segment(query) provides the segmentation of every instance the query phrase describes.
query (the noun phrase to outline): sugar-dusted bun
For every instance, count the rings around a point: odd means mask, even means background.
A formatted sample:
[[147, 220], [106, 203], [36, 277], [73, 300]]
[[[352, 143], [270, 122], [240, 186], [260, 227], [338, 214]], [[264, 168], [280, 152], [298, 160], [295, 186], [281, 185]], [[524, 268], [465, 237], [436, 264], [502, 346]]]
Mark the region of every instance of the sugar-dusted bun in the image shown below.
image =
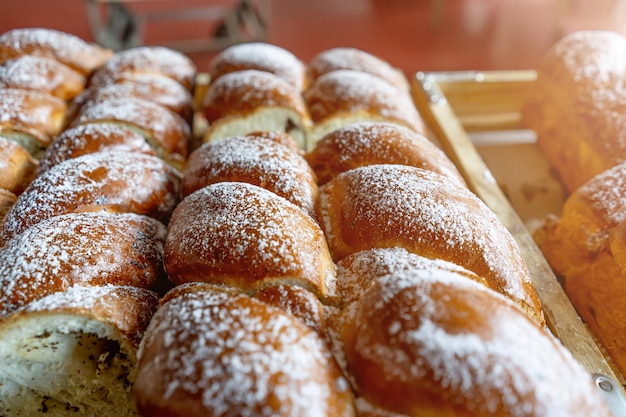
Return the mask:
[[304, 210], [308, 214], [314, 217], [314, 207], [318, 192], [315, 175], [303, 157], [277, 142], [252, 134], [244, 136], [236, 136], [213, 142], [205, 143], [191, 154], [183, 173], [182, 188], [183, 197], [188, 195], [210, 184], [227, 181], [238, 181], [256, 185], [280, 195]]
[[118, 214], [94, 213], [72, 213], [42, 221], [9, 241], [0, 250], [0, 309], [5, 316], [33, 301], [76, 285], [129, 285], [141, 288], [149, 288], [163, 278], [162, 259], [165, 240], [165, 226], [150, 217], [128, 213]]
[[[177, 291], [177, 297], [168, 297], [154, 316], [140, 347], [138, 371], [135, 383], [135, 398], [141, 415], [158, 417], [163, 416], [282, 416], [343, 417], [354, 416], [353, 395], [328, 349], [316, 333], [289, 314], [245, 295], [224, 291], [216, 291], [208, 285], [204, 290]], [[195, 283], [194, 287], [207, 285]]]
[[623, 283], [626, 278], [626, 256], [624, 235], [626, 226], [626, 163], [622, 163], [591, 179], [569, 196], [565, 203], [560, 217], [552, 217], [543, 226], [534, 233], [534, 237], [555, 272], [563, 278], [566, 292], [581, 317], [600, 340], [620, 370], [626, 373], [626, 328], [625, 324], [626, 296]]
[[326, 135], [318, 142], [313, 150], [307, 154], [306, 158], [318, 177], [318, 184], [322, 185], [334, 177], [345, 171], [362, 166], [378, 164], [397, 164], [414, 166], [436, 172], [465, 185], [464, 179], [456, 167], [440, 148], [421, 134], [400, 125], [384, 122], [360, 122], [340, 128]]
[[90, 85], [100, 86], [124, 78], [132, 77], [136, 75], [153, 74], [169, 77], [182, 85], [189, 91], [193, 91], [197, 69], [192, 60], [185, 55], [172, 49], [160, 46], [140, 46], [115, 53], [93, 76], [90, 81]]
[[310, 119], [306, 104], [299, 90], [280, 77], [271, 73], [257, 70], [243, 70], [226, 74], [220, 77], [210, 85], [204, 99], [204, 113], [210, 125], [204, 137], [205, 142], [232, 136], [245, 134], [256, 131], [276, 131], [288, 133], [295, 139], [302, 148], [306, 147], [307, 136], [310, 125]]
[[375, 407], [407, 416], [514, 416], [518, 417], [569, 416], [609, 416], [610, 412], [590, 376], [557, 340], [539, 327], [507, 299], [462, 275], [441, 269], [405, 271], [383, 277], [373, 284], [358, 302], [344, 312], [341, 334], [349, 371], [353, 378], [360, 396]]
[[4, 62], [0, 67], [0, 87], [33, 90], [52, 95], [66, 101], [70, 101], [83, 91], [86, 83], [86, 78], [66, 65], [52, 59], [30, 55], [25, 55], [12, 60]]
[[209, 67], [209, 75], [212, 81], [223, 75], [231, 72], [251, 69], [256, 70], [269, 72], [281, 77], [298, 89], [303, 90], [306, 86], [306, 75], [305, 66], [302, 61], [289, 51], [279, 46], [263, 42], [250, 42], [233, 45], [223, 50], [214, 57]]
[[0, 187], [9, 191], [15, 194], [21, 194], [35, 176], [38, 168], [38, 162], [31, 156], [27, 150], [15, 142], [4, 137], [0, 136]]
[[251, 293], [271, 282], [300, 285], [322, 298], [335, 297], [335, 266], [331, 259], [323, 233], [318, 224], [300, 208], [274, 193], [254, 185], [236, 182], [223, 182], [207, 186], [186, 197], [175, 209], [168, 227], [168, 237], [165, 250], [164, 263], [171, 280], [176, 284], [197, 281], [229, 285]]
[[191, 132], [190, 128], [186, 121], [162, 106], [143, 99], [127, 97], [125, 98], [115, 98], [83, 107], [76, 119], [72, 122], [72, 126], [88, 123], [96, 123], [100, 122], [121, 124], [137, 131], [143, 135], [150, 144], [160, 158], [181, 170], [188, 155]]
[[67, 108], [65, 101], [47, 94], [36, 91], [10, 88], [0, 88], [0, 112], [2, 116], [0, 120], [0, 131], [3, 136], [8, 136], [17, 141], [27, 149], [31, 154], [35, 156], [49, 145], [52, 140], [64, 127]]
[[303, 150], [292, 136], [287, 133], [278, 131], [255, 131], [247, 134], [255, 137], [267, 139], [281, 144], [289, 148], [294, 152], [304, 155], [304, 151]]
[[382, 59], [363, 50], [350, 47], [336, 47], [321, 52], [314, 57], [309, 63], [307, 67], [308, 77], [311, 83], [321, 76], [332, 71], [343, 70], [355, 70], [369, 73], [385, 80], [391, 84], [402, 90], [407, 91], [409, 88], [406, 78], [402, 72]]
[[0, 322], [0, 414], [5, 415], [36, 415], [105, 417], [110, 416], [137, 416], [133, 398], [132, 387], [136, 372], [137, 348], [152, 315], [156, 311], [158, 300], [155, 294], [147, 290], [125, 286], [77, 287], [45, 297], [26, 306]]
[[484, 278], [492, 288], [504, 294], [518, 304], [537, 322], [543, 323], [543, 313], [526, 264], [513, 237], [496, 216], [480, 199], [466, 188], [438, 174], [415, 167], [396, 165], [372, 165], [344, 172], [320, 188], [319, 218], [323, 220], [322, 226], [332, 254], [336, 261], [357, 252], [374, 248], [399, 247], [431, 259], [440, 259], [458, 264]]
[[424, 124], [418, 113], [408, 92], [399, 90], [384, 80], [368, 73], [352, 70], [336, 70], [323, 75], [316, 79], [304, 94], [314, 125], [308, 145], [309, 151], [325, 135], [343, 126], [362, 121], [383, 121], [401, 124], [417, 132], [424, 132]]
[[563, 184], [571, 192], [595, 176], [617, 164], [626, 161], [626, 121], [624, 110], [626, 103], [626, 36], [616, 32], [596, 30], [574, 32], [563, 37], [548, 50], [537, 69], [537, 79], [533, 84], [522, 113], [524, 125], [537, 133], [537, 144]]
[[32, 55], [56, 60], [87, 77], [111, 57], [112, 52], [97, 45], [86, 42], [74, 35], [51, 29], [41, 28], [22, 28], [8, 31], [0, 36], [0, 62], [5, 62], [26, 55]]
[[456, 264], [439, 259], [429, 259], [408, 251], [401, 247], [391, 247], [389, 248], [375, 248], [355, 253], [344, 258], [337, 263], [337, 278], [339, 293], [343, 304], [347, 305], [358, 300], [377, 280], [386, 275], [412, 269], [439, 269], [456, 273], [489, 287], [488, 281], [472, 272]]
[[7, 240], [43, 220], [68, 213], [91, 211], [127, 212], [147, 215], [162, 221], [167, 221], [172, 211], [179, 201], [180, 185], [180, 173], [154, 156], [127, 152], [99, 152], [68, 160], [55, 166], [36, 178], [18, 200], [6, 217], [4, 228], [0, 234], [0, 242]]
[[143, 99], [160, 105], [181, 116], [185, 120], [191, 123], [193, 112], [193, 97], [187, 89], [171, 78], [155, 74], [139, 74], [132, 77], [121, 78], [112, 83], [93, 86], [84, 91], [73, 103], [69, 111], [69, 118], [73, 119], [80, 111], [81, 107], [95, 104], [114, 99], [120, 99], [131, 97]]
[[72, 159], [87, 154], [103, 151], [112, 151], [135, 152], [151, 155], [157, 155], [143, 136], [131, 127], [113, 123], [102, 123], [94, 122], [80, 125], [66, 129], [59, 134], [47, 149], [40, 161], [38, 173], [39, 175], [65, 160]]

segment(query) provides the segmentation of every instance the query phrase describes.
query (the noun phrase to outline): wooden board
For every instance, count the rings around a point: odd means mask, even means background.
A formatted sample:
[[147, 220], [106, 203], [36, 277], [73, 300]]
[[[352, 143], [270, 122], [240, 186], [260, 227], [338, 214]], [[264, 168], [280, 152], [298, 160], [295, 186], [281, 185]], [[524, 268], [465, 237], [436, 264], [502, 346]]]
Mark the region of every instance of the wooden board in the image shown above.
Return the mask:
[[[580, 319], [547, 261], [534, 241], [525, 223], [518, 213], [471, 138], [472, 134], [478, 132], [494, 132], [503, 137], [508, 133], [521, 130], [521, 107], [536, 76], [535, 71], [456, 72], [417, 73], [411, 81], [414, 100], [434, 138], [455, 163], [464, 176], [470, 187], [497, 215], [515, 238], [532, 274], [535, 287], [542, 303], [548, 327], [563, 343], [590, 374], [594, 375], [597, 383], [605, 378], [610, 382], [617, 382], [622, 389], [614, 390], [621, 392], [620, 402], [623, 402], [623, 387], [626, 381], [604, 352], [603, 348]], [[623, 415], [620, 404], [620, 412], [614, 412], [615, 415]]]

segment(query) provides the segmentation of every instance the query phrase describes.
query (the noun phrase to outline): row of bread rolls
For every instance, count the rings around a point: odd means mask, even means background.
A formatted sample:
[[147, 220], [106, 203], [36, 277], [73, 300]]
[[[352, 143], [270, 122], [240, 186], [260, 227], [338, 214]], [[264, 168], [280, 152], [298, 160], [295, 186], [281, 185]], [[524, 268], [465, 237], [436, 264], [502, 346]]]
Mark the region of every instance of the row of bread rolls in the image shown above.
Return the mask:
[[[7, 273], [2, 302], [7, 308], [1, 327], [18, 343], [52, 355], [37, 371], [58, 374], [47, 386], [35, 376], [35, 388], [30, 388], [12, 344], [5, 344], [6, 388], [14, 402], [0, 403], [9, 416], [45, 413], [103, 415], [119, 414], [166, 415], [400, 415], [572, 415], [607, 414], [588, 377], [561, 345], [542, 330], [543, 317], [527, 271], [510, 235], [466, 186], [451, 162], [412, 126], [395, 118], [398, 113], [417, 115], [407, 93], [387, 83], [381, 92], [362, 87], [364, 68], [342, 66], [329, 73], [330, 85], [348, 83], [337, 88], [322, 88], [321, 100], [329, 104], [342, 102], [332, 93], [353, 99], [326, 128], [330, 134], [320, 140], [317, 154], [297, 149], [310, 144], [269, 125], [255, 126], [255, 131], [206, 143], [191, 153], [182, 173], [154, 156], [137, 153], [100, 151], [57, 163], [37, 177], [12, 209], [2, 232]], [[86, 340], [100, 349], [90, 371], [83, 371], [78, 360], [51, 354], [77, 349], [79, 358], [92, 353], [78, 349]], [[78, 366], [92, 381], [68, 396], [40, 394], [78, 383], [70, 374]], [[161, 300], [153, 318], [155, 294], [147, 290], [159, 284], [162, 271], [174, 287]], [[111, 308], [131, 295], [142, 302], [129, 305], [124, 328]], [[398, 108], [386, 105], [391, 91], [402, 98]], [[258, 74], [247, 69], [231, 73], [255, 81]], [[238, 98], [235, 107], [254, 108], [254, 100]], [[299, 93], [304, 97], [316, 83], [308, 77]], [[37, 262], [25, 262], [44, 249], [49, 254]], [[122, 220], [138, 221], [147, 229], [138, 231]], [[126, 236], [122, 246], [112, 239], [112, 231]], [[23, 273], [32, 264], [46, 272]], [[137, 274], [123, 272], [128, 265], [138, 269]], [[369, 117], [369, 122], [337, 128]], [[134, 350], [149, 320], [137, 354]], [[141, 125], [140, 134], [156, 127]], [[75, 245], [86, 251], [72, 254]], [[128, 399], [132, 390], [137, 407]], [[102, 398], [119, 393], [113, 401]]]
[[626, 37], [619, 33], [604, 31], [581, 31], [564, 36], [549, 50], [537, 71], [537, 80], [524, 109], [524, 124], [536, 131], [538, 145], [566, 191], [566, 199], [562, 212], [551, 214], [533, 236], [556, 273], [562, 278], [565, 290], [583, 320], [600, 340], [623, 375], [626, 371], [626, 339], [623, 312], [624, 293], [622, 283], [626, 277], [623, 228], [626, 187], [626, 173], [624, 166], [626, 159], [626, 57]]
[[[138, 415], [132, 394], [136, 370], [138, 344], [158, 304], [158, 295], [171, 287], [162, 266], [167, 222], [180, 199], [181, 169], [190, 145], [190, 118], [195, 68], [187, 56], [161, 47], [143, 47], [112, 54], [83, 72], [84, 82], [71, 97], [67, 96], [57, 130], [34, 157], [14, 141], [6, 141], [13, 150], [9, 171], [17, 177], [18, 171], [31, 167], [13, 189], [18, 192], [4, 220], [0, 238], [0, 415], [10, 416], [59, 415]], [[1, 37], [0, 55], [10, 57], [14, 46], [20, 44], [24, 54], [34, 53], [51, 58], [58, 57], [87, 64], [80, 49], [64, 49], [78, 41], [72, 35], [41, 29], [10, 31]], [[2, 128], [13, 139], [24, 131], [22, 125], [9, 122]], [[25, 118], [41, 110], [36, 106], [21, 109]], [[37, 88], [24, 82], [19, 88]], [[20, 163], [20, 156], [31, 164]], [[22, 79], [29, 75], [25, 68]]]

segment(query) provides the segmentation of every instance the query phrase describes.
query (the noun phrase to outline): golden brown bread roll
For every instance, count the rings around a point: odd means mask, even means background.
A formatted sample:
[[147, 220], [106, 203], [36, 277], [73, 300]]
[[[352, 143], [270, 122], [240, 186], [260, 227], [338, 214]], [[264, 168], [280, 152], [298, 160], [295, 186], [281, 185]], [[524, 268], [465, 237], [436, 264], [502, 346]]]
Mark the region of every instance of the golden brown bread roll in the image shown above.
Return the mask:
[[318, 215], [334, 260], [338, 261], [351, 254], [372, 248], [399, 247], [431, 259], [440, 259], [457, 264], [486, 279], [490, 287], [512, 299], [531, 317], [540, 324], [544, 322], [542, 310], [529, 271], [514, 239], [497, 217], [481, 200], [466, 188], [441, 175], [414, 167], [395, 165], [371, 165], [344, 172], [320, 188]]
[[67, 106], [64, 101], [56, 97], [36, 91], [8, 88], [0, 88], [0, 112], [3, 116], [0, 120], [0, 134], [16, 141], [36, 157], [49, 145], [52, 139], [64, 128]]
[[87, 154], [103, 151], [137, 152], [149, 155], [157, 155], [142, 135], [130, 127], [119, 124], [100, 122], [93, 122], [80, 125], [63, 130], [53, 141], [44, 154], [39, 163], [38, 175], [39, 175], [65, 160], [75, 158]]
[[52, 294], [32, 303], [10, 315], [0, 322], [0, 414], [5, 415], [68, 415], [97, 417], [114, 416], [136, 416], [137, 412], [132, 393], [132, 385], [136, 374], [137, 348], [150, 319], [159, 304], [156, 295], [150, 291], [133, 287], [108, 285], [104, 286], [71, 287], [65, 291]]
[[244, 136], [235, 136], [215, 142], [205, 143], [191, 154], [183, 172], [182, 187], [182, 196], [186, 196], [210, 184], [227, 181], [245, 182], [259, 186], [275, 193], [295, 204], [308, 214], [314, 217], [314, 207], [318, 192], [315, 175], [303, 157], [280, 143], [252, 134]]
[[571, 416], [610, 415], [603, 398], [597, 390], [591, 378], [558, 341], [540, 328], [509, 300], [462, 275], [436, 268], [404, 271], [379, 278], [354, 305], [344, 311], [341, 336], [347, 359], [347, 365], [363, 403], [370, 403], [365, 415], [387, 415], [371, 411], [377, 409], [408, 416]]
[[323, 299], [332, 299], [336, 294], [335, 269], [322, 230], [314, 220], [297, 206], [276, 194], [254, 185], [236, 182], [222, 182], [207, 186], [184, 198], [174, 211], [168, 227], [168, 237], [165, 250], [164, 265], [171, 280], [176, 284], [197, 281], [229, 285], [251, 293], [271, 282], [301, 285]]
[[545, 55], [537, 70], [537, 78], [523, 111], [523, 123], [537, 133], [537, 144], [560, 179], [569, 191], [573, 191], [596, 175], [621, 162], [626, 161], [626, 121], [624, 109], [626, 102], [626, 37], [619, 33], [606, 31], [580, 31], [568, 35], [559, 40]]
[[193, 114], [193, 98], [187, 89], [171, 78], [155, 74], [139, 74], [128, 78], [121, 77], [113, 82], [108, 84], [92, 86], [86, 90], [74, 100], [68, 112], [69, 120], [77, 116], [83, 106], [91, 105], [113, 99], [122, 99], [128, 97], [140, 98], [160, 105], [177, 114], [190, 124]]
[[128, 212], [147, 215], [166, 223], [179, 200], [180, 186], [180, 173], [156, 157], [137, 153], [111, 151], [94, 153], [68, 160], [55, 166], [36, 178], [31, 184], [26, 192], [22, 193], [6, 218], [4, 228], [0, 233], [0, 243], [5, 242], [43, 220], [67, 213], [93, 211]]
[[622, 373], [626, 372], [626, 326], [625, 307], [626, 293], [623, 288], [623, 282], [626, 277], [626, 256], [624, 235], [626, 224], [626, 163], [622, 163], [597, 176], [572, 193], [566, 201], [560, 217], [553, 216], [547, 220], [543, 227], [535, 231], [534, 237], [555, 272], [563, 278], [565, 290], [583, 320], [600, 340]]
[[257, 131], [276, 131], [288, 133], [296, 140], [300, 147], [305, 148], [311, 120], [304, 100], [299, 90], [280, 77], [271, 73], [257, 70], [243, 70], [226, 74], [220, 77], [210, 85], [204, 98], [203, 108], [209, 127], [204, 136], [205, 142], [232, 136], [241, 135]]
[[129, 213], [114, 214], [100, 213], [71, 213], [44, 220], [7, 242], [0, 250], [0, 308], [3, 317], [33, 301], [76, 285], [129, 285], [141, 288], [149, 288], [163, 278], [162, 259], [165, 240], [165, 227], [159, 222], [146, 216]]
[[304, 96], [314, 124], [310, 137], [307, 150], [311, 150], [322, 137], [336, 129], [354, 123], [364, 121], [383, 121], [400, 124], [418, 132], [424, 132], [424, 124], [414, 105], [411, 97], [407, 91], [402, 91], [386, 81], [371, 74], [364, 72], [352, 70], [336, 70], [323, 75], [316, 79], [305, 92]]
[[192, 60], [184, 54], [172, 49], [160, 46], [140, 46], [117, 52], [100, 68], [93, 75], [89, 84], [93, 86], [102, 86], [120, 79], [132, 77], [136, 75], [153, 74], [169, 77], [184, 86], [188, 91], [192, 92], [194, 88], [197, 69]]
[[402, 90], [407, 91], [409, 86], [405, 76], [401, 71], [393, 67], [387, 62], [379, 57], [360, 49], [349, 47], [336, 47], [321, 52], [311, 59], [307, 67], [307, 74], [311, 83], [321, 76], [331, 71], [344, 70], [355, 70], [369, 73], [383, 79], [393, 85]]
[[[342, 376], [331, 354], [316, 333], [290, 315], [247, 296], [226, 291], [216, 291], [209, 285], [204, 290], [176, 291], [176, 296], [167, 297], [153, 318], [140, 347], [138, 372], [135, 384], [135, 396], [140, 414], [147, 416], [224, 416], [228, 415], [341, 417], [354, 416], [353, 397], [348, 383]], [[207, 285], [195, 283], [195, 287]]]
[[306, 86], [306, 73], [304, 63], [291, 52], [279, 46], [263, 42], [248, 42], [231, 46], [223, 50], [214, 57], [210, 64], [208, 73], [212, 81], [225, 74], [236, 71], [253, 69], [272, 73], [286, 80], [295, 87], [300, 90], [304, 90]]
[[17, 200], [17, 196], [13, 193], [3, 188], [0, 188], [0, 231], [7, 213], [8, 213]]
[[159, 157], [181, 171], [188, 156], [191, 133], [189, 125], [179, 116], [159, 105], [149, 101], [137, 98], [125, 97], [127, 98], [115, 98], [84, 107], [70, 126], [75, 126], [87, 123], [117, 123], [137, 131], [144, 136]]
[[30, 55], [25, 55], [12, 60], [4, 62], [0, 67], [0, 87], [33, 90], [52, 95], [66, 101], [71, 101], [84, 90], [86, 82], [86, 78], [66, 65], [52, 59]]
[[107, 61], [113, 52], [94, 44], [88, 43], [74, 35], [56, 30], [44, 28], [22, 28], [11, 30], [0, 35], [0, 62], [5, 62], [26, 55], [31, 55], [53, 59], [71, 68], [84, 76], [88, 76]]
[[21, 194], [35, 176], [38, 168], [38, 162], [29, 154], [27, 150], [15, 142], [4, 137], [0, 136], [0, 187], [9, 191], [15, 194]]
[[343, 127], [329, 133], [318, 142], [313, 150], [306, 154], [306, 158], [318, 177], [318, 184], [322, 185], [342, 172], [362, 166], [377, 164], [397, 164], [414, 166], [440, 173], [464, 185], [466, 183], [456, 167], [440, 148], [424, 136], [401, 125], [383, 122], [360, 122]]

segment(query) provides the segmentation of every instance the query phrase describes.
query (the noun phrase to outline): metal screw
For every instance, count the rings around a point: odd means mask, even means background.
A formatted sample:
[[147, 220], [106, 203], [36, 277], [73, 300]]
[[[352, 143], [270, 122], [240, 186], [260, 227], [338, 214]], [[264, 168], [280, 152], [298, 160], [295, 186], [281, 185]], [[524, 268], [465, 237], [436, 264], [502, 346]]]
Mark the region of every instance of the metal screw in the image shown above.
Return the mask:
[[601, 389], [604, 391], [609, 392], [613, 390], [613, 385], [609, 379], [605, 377], [601, 376], [597, 376], [599, 377], [596, 377], [596, 385]]

